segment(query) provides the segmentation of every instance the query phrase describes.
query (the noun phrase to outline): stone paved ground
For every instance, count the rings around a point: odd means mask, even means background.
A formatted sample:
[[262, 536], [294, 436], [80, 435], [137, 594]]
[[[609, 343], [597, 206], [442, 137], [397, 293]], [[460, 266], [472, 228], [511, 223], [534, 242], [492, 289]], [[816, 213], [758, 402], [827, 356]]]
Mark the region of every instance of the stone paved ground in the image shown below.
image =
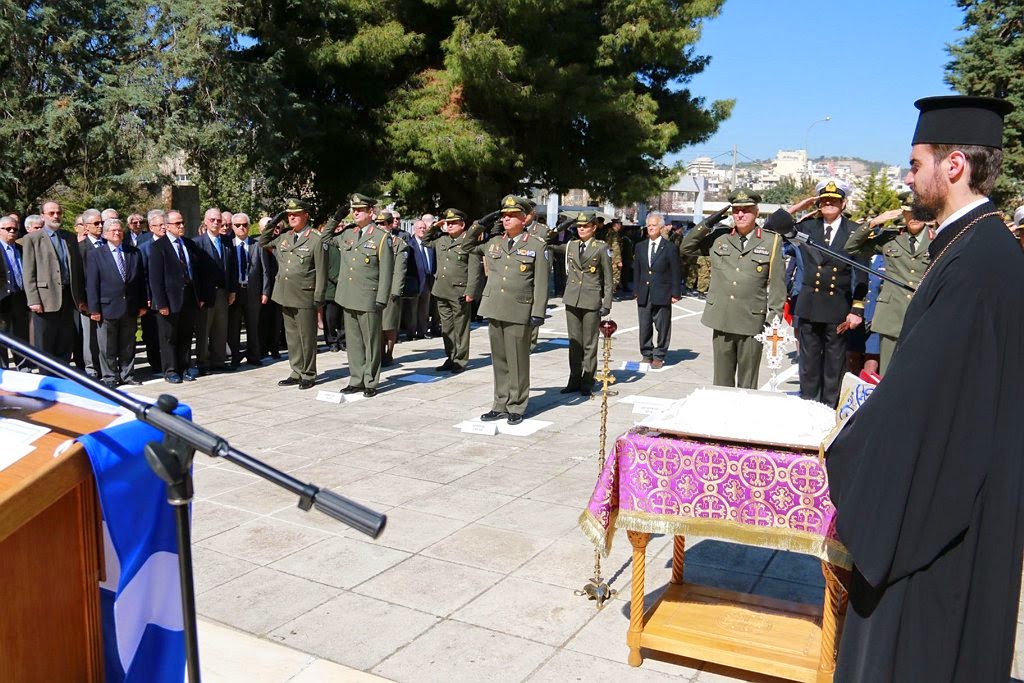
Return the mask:
[[[345, 494], [389, 515], [387, 530], [375, 542], [320, 514], [299, 511], [293, 498], [230, 464], [198, 455], [195, 474], [197, 501], [193, 509], [197, 599], [201, 616], [329, 661], [398, 681], [735, 680], [774, 680], [695, 661], [651, 657], [637, 670], [626, 665], [630, 546], [621, 532], [604, 567], [619, 595], [599, 612], [593, 603], [572, 593], [592, 575], [593, 549], [575, 524], [596, 482], [600, 401], [561, 396], [567, 373], [567, 349], [555, 340], [566, 337], [564, 316], [556, 298], [532, 361], [532, 389], [528, 417], [553, 423], [529, 437], [464, 435], [452, 426], [490, 409], [491, 381], [486, 327], [473, 331], [471, 371], [424, 385], [400, 381], [414, 372], [432, 375], [442, 356], [440, 339], [401, 343], [396, 352], [400, 364], [386, 373], [379, 397], [340, 406], [316, 400], [316, 392], [276, 386], [288, 373], [286, 361], [172, 387], [160, 381], [142, 386], [140, 393], [153, 396], [170, 389], [193, 408], [195, 420], [226, 438], [235, 446], [300, 479]], [[707, 540], [688, 539], [687, 580], [791, 599], [820, 602], [823, 584], [818, 562], [808, 557]], [[635, 424], [631, 405], [619, 401], [631, 395], [678, 398], [711, 381], [710, 332], [698, 323], [703, 302], [688, 297], [675, 306], [672, 349], [665, 370], [640, 375], [617, 370], [619, 396], [609, 400], [609, 441]], [[639, 357], [635, 303], [615, 303], [612, 316], [620, 325], [612, 355], [614, 367]], [[669, 580], [670, 539], [656, 536], [648, 549], [648, 599], [655, 597]], [[324, 390], [338, 391], [348, 379], [344, 353], [323, 353], [318, 360]]]

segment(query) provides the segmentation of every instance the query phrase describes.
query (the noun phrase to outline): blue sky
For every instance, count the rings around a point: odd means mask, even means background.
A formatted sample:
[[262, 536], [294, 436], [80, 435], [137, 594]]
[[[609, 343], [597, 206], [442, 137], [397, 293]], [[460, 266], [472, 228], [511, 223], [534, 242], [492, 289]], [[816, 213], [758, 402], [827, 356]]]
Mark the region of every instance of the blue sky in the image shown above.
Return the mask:
[[[736, 98], [733, 114], [709, 140], [670, 156], [669, 160], [687, 162], [700, 155], [713, 156], [729, 151], [715, 162], [731, 161], [731, 147], [737, 144], [740, 158], [771, 159], [778, 149], [803, 149], [806, 135], [810, 155], [846, 155], [905, 165], [917, 112], [912, 103], [920, 97], [952, 93], [942, 79], [949, 57], [945, 45], [961, 39], [962, 12], [949, 0], [856, 0], [834, 3], [799, 0], [726, 0], [720, 16], [705, 23], [696, 53], [713, 57], [708, 67], [687, 85], [693, 93], [711, 100]], [[809, 125], [829, 115], [832, 121], [815, 124], [808, 135]]]

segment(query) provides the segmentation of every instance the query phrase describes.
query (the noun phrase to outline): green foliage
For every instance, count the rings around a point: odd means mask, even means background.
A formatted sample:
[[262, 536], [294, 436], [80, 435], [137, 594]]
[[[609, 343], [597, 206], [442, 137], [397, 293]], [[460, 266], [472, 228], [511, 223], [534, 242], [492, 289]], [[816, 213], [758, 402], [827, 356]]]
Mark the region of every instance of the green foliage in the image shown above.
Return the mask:
[[704, 20], [717, 15], [724, 0], [339, 0], [245, 2], [231, 0], [0, 0], [0, 144], [0, 206], [23, 211], [45, 194], [57, 192], [75, 206], [140, 203], [167, 179], [169, 158], [183, 154], [200, 190], [201, 203], [257, 213], [274, 210], [286, 195], [303, 194], [326, 216], [353, 191], [377, 194], [416, 211], [455, 204], [473, 212], [491, 208], [500, 195], [539, 186], [561, 191], [577, 187], [619, 203], [656, 195], [676, 173], [660, 161], [667, 154], [709, 138], [731, 111], [732, 100], [707, 103], [686, 87], [710, 60], [693, 52]]
[[890, 188], [883, 175], [873, 170], [869, 175], [858, 182], [857, 186], [860, 191], [860, 195], [856, 203], [856, 209], [852, 214], [854, 221], [861, 221], [868, 218], [872, 218], [888, 210], [897, 208], [901, 205], [896, 191]]
[[946, 82], [962, 94], [1005, 98], [1015, 105], [1014, 111], [1006, 117], [1004, 131], [1004, 160], [1003, 171], [992, 198], [1011, 211], [1024, 194], [1024, 0], [957, 0], [957, 5], [964, 10], [964, 22], [960, 29], [969, 33], [962, 40], [948, 47], [952, 59], [946, 66]]
[[791, 176], [785, 176], [774, 186], [762, 192], [762, 202], [768, 204], [790, 205], [813, 194], [815, 182], [807, 177], [799, 181]]

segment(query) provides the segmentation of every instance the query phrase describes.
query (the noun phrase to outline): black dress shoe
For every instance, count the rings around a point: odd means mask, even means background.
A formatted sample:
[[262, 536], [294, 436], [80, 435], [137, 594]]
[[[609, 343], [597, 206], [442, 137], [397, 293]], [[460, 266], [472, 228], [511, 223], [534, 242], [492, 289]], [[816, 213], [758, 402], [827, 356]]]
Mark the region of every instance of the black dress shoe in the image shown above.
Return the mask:
[[466, 370], [465, 366], [453, 364], [450, 370], [451, 374], [460, 374]]
[[181, 375], [181, 379], [186, 382], [192, 382], [196, 381], [197, 377], [187, 372]]
[[178, 373], [170, 372], [163, 375], [166, 382], [174, 384], [182, 384], [182, 377]]
[[364, 397], [370, 398], [376, 396], [379, 390], [375, 388], [366, 388], [363, 392]]
[[351, 385], [341, 389], [341, 394], [354, 394], [365, 390], [363, 387], [351, 386]]
[[512, 425], [516, 425], [520, 423], [524, 420], [524, 416], [520, 414], [509, 413], [507, 419], [507, 424]]
[[142, 382], [138, 380], [133, 376], [129, 376], [122, 379], [121, 384], [134, 386], [138, 386], [142, 385]]
[[262, 363], [259, 360], [255, 359], [251, 359], [246, 361], [246, 364], [253, 367], [262, 367]]
[[580, 386], [571, 384], [560, 390], [560, 394], [567, 394], [574, 393], [580, 390]]
[[506, 419], [509, 417], [508, 413], [491, 410], [485, 413], [480, 416], [480, 420], [485, 422], [501, 420], [502, 419]]
[[182, 375], [190, 377], [194, 379], [198, 377], [201, 376], [202, 372], [199, 368], [195, 367], [188, 367]]
[[396, 363], [395, 362], [393, 358], [383, 358], [381, 364], [382, 367], [388, 367], [392, 366]]
[[442, 365], [435, 368], [435, 371], [448, 371], [453, 370], [454, 364], [449, 358]]
[[581, 388], [579, 391], [580, 395], [588, 398], [592, 396], [592, 389], [588, 388]]
[[118, 385], [118, 381], [114, 380], [105, 379], [100, 382], [109, 389], [116, 389]]
[[270, 355], [273, 360], [280, 360], [282, 355], [278, 352], [272, 352]]
[[315, 380], [309, 379], [303, 379], [299, 381], [299, 389], [304, 390], [312, 388], [315, 384]]
[[289, 377], [279, 381], [278, 384], [280, 386], [291, 386], [296, 385], [300, 383], [300, 378]]

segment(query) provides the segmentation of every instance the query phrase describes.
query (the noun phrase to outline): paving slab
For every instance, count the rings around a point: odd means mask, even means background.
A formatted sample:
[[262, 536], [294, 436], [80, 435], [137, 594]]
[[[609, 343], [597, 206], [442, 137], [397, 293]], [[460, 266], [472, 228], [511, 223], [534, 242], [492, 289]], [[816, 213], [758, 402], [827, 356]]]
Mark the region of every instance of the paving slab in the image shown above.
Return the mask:
[[436, 616], [349, 592], [345, 592], [275, 629], [270, 635], [271, 639], [322, 658], [359, 669], [369, 669], [413, 640], [440, 620]]
[[555, 652], [555, 648], [499, 632], [451, 620], [441, 623], [374, 668], [372, 672], [396, 681], [414, 683], [479, 683], [483, 681], [523, 681]]

